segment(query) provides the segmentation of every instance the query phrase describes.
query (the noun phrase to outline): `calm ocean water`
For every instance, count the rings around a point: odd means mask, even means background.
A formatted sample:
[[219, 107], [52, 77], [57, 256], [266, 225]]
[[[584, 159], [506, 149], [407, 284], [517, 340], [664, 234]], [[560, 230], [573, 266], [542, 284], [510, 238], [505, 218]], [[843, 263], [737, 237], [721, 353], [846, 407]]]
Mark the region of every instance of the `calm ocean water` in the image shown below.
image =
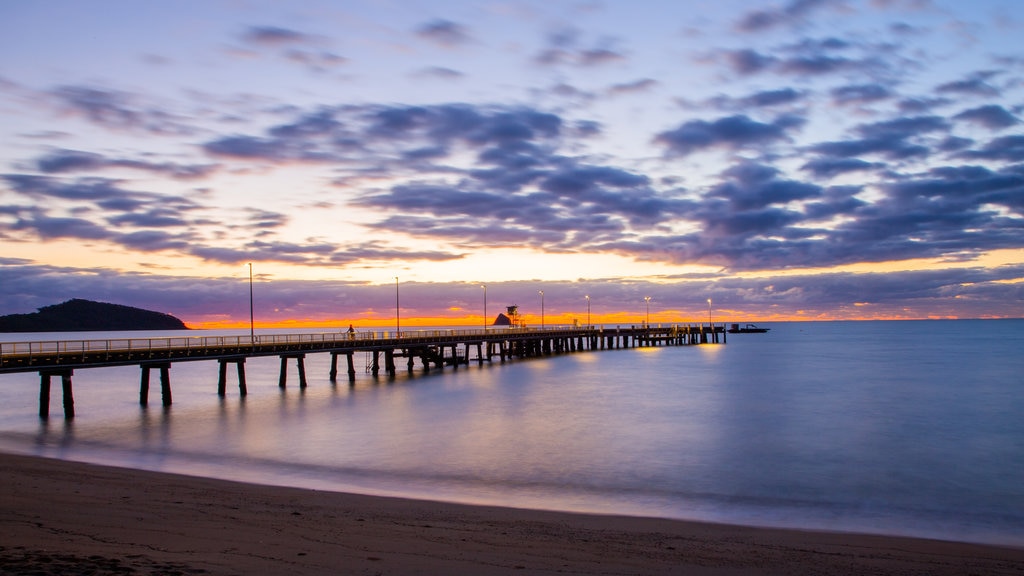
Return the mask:
[[[158, 378], [146, 409], [138, 405], [139, 367], [79, 370], [73, 375], [77, 417], [71, 424], [62, 419], [59, 381], [54, 387], [50, 421], [38, 420], [38, 374], [0, 374], [0, 450], [60, 458], [278, 485], [536, 508], [696, 519], [756, 525], [845, 530], [1024, 545], [1024, 320], [956, 321], [775, 323], [768, 334], [730, 335], [728, 345], [612, 350], [430, 371], [375, 379], [360, 371], [352, 388], [343, 375], [336, 385], [328, 381], [329, 354], [313, 354], [305, 358], [310, 387], [300, 391], [292, 362], [287, 390], [278, 389], [279, 358], [250, 359], [246, 365], [249, 395], [239, 399], [234, 372], [229, 370], [227, 398], [216, 396], [217, 362], [176, 362], [170, 371], [175, 404], [167, 411], [160, 406]], [[0, 334], [0, 341], [25, 340], [26, 335]], [[109, 337], [105, 332], [60, 337]]]

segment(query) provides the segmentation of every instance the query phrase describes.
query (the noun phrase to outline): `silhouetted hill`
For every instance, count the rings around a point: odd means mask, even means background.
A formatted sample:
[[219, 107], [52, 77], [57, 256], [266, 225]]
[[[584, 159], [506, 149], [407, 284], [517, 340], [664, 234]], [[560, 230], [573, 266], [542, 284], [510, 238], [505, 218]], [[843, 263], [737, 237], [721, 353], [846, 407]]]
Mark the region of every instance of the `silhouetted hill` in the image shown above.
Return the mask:
[[39, 308], [35, 313], [0, 316], [0, 332], [50, 332], [73, 331], [114, 331], [137, 330], [182, 330], [187, 328], [182, 321], [171, 315], [128, 306], [97, 302], [81, 299], [72, 299], [63, 303]]

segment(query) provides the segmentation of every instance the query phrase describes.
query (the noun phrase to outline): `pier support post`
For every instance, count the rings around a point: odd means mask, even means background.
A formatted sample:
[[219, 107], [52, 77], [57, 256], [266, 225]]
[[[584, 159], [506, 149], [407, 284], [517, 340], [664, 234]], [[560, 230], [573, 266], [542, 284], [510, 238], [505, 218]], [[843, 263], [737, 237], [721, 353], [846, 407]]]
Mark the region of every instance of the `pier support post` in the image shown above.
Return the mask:
[[331, 382], [335, 382], [337, 377], [337, 368], [338, 352], [331, 352], [331, 365], [329, 374], [329, 378]]
[[166, 407], [171, 406], [172, 402], [172, 398], [169, 375], [170, 363], [166, 364], [159, 365], [160, 371], [161, 388], [162, 402], [163, 406]]
[[296, 359], [300, 383], [300, 388], [305, 388], [307, 385], [304, 366], [304, 358], [305, 354], [288, 354], [284, 355], [280, 355], [281, 363], [279, 379], [279, 388], [283, 389], [286, 388], [287, 376], [287, 361], [290, 357]]
[[300, 388], [307, 388], [307, 383], [304, 365], [304, 354], [296, 357], [300, 383]]
[[150, 366], [146, 365], [141, 365], [139, 404], [144, 407], [148, 405], [148, 401], [150, 382]]
[[154, 368], [159, 368], [161, 372], [161, 389], [163, 406], [171, 406], [171, 392], [169, 380], [169, 371], [170, 363], [163, 362], [161, 363], [152, 363], [140, 364], [141, 371], [140, 380], [140, 392], [139, 399], [140, 405], [144, 407], [148, 405], [148, 400], [150, 384], [150, 370]]
[[379, 361], [379, 350], [374, 350], [372, 353], [372, 357], [371, 374], [378, 377], [380, 368]]
[[39, 418], [48, 420], [49, 412], [51, 381], [51, 376], [60, 376], [62, 384], [63, 404], [65, 419], [69, 420], [74, 418], [75, 414], [71, 375], [74, 372], [70, 369], [59, 369], [57, 370], [46, 370], [40, 371], [40, 395]]
[[394, 350], [388, 348], [385, 352], [385, 370], [387, 374], [391, 376], [395, 376], [396, 372], [396, 368], [394, 360]]
[[349, 377], [350, 382], [354, 382], [356, 373], [354, 365], [353, 352], [346, 353], [347, 361], [348, 379]]
[[65, 419], [69, 420], [74, 418], [75, 412], [71, 378], [72, 374], [72, 370], [68, 370], [61, 373], [63, 400], [63, 404]]
[[219, 359], [219, 363], [218, 396], [223, 397], [226, 395], [226, 376], [228, 363], [234, 363], [236, 366], [240, 396], [246, 396], [247, 392], [247, 388], [246, 384], [244, 366], [246, 358], [229, 358]]
[[52, 373], [40, 372], [40, 386], [39, 409], [39, 417], [42, 419], [48, 419], [50, 398], [51, 382]]
[[238, 379], [239, 391], [241, 397], [247, 396], [247, 387], [244, 368], [245, 362], [245, 358], [241, 358], [240, 360], [236, 362], [236, 367]]

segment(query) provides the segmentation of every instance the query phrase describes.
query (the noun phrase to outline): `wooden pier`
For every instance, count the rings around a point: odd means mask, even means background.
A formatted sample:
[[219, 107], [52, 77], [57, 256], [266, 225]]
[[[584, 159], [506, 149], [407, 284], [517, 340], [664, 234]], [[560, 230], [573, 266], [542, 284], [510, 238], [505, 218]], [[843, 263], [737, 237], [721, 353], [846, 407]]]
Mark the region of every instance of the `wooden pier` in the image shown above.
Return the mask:
[[414, 371], [417, 360], [423, 372], [468, 364], [546, 356], [569, 353], [624, 348], [726, 343], [725, 325], [690, 324], [662, 326], [636, 326], [625, 328], [584, 327], [538, 329], [514, 328], [380, 332], [181, 337], [0, 343], [0, 373], [36, 372], [40, 374], [39, 416], [45, 420], [49, 415], [51, 380], [55, 375], [61, 378], [64, 414], [68, 420], [75, 416], [72, 383], [73, 370], [86, 368], [137, 365], [141, 368], [139, 401], [142, 406], [148, 405], [151, 370], [159, 370], [162, 405], [171, 406], [170, 368], [173, 362], [215, 360], [219, 362], [218, 395], [226, 396], [229, 363], [235, 365], [240, 396], [246, 396], [245, 361], [252, 357], [279, 356], [281, 360], [279, 385], [283, 390], [287, 384], [287, 364], [293, 360], [297, 364], [300, 388], [307, 387], [304, 359], [307, 353], [331, 353], [330, 380], [337, 381], [339, 356], [345, 356], [348, 381], [353, 384], [357, 374], [355, 355], [361, 352], [366, 354], [365, 371], [377, 377], [382, 371], [393, 377], [397, 371], [396, 359], [404, 357], [407, 371]]

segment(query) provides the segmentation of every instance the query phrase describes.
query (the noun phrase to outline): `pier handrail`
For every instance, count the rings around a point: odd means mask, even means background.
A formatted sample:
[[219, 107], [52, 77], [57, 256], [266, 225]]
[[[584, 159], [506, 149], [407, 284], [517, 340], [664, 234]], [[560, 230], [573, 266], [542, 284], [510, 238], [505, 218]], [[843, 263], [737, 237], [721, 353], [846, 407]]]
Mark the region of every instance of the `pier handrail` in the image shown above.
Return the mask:
[[[93, 357], [89, 362], [94, 365], [105, 361], [97, 359], [96, 354], [104, 354], [109, 358], [127, 354], [131, 361], [123, 359], [108, 360], [106, 365], [131, 363], [140, 358], [136, 354], [146, 354], [147, 361], [196, 360], [215, 356], [234, 355], [255, 356], [275, 354], [282, 350], [301, 350], [318, 351], [356, 349], [372, 349], [388, 347], [426, 346], [456, 341], [460, 342], [527, 338], [538, 336], [573, 336], [608, 332], [637, 333], [668, 330], [674, 332], [684, 327], [688, 330], [704, 330], [704, 324], [680, 323], [672, 324], [617, 326], [613, 328], [600, 325], [585, 326], [505, 327], [462, 329], [394, 330], [372, 330], [350, 333], [346, 331], [290, 334], [195, 336], [167, 336], [132, 338], [114, 338], [90, 340], [51, 340], [0, 342], [0, 373], [33, 369], [40, 362], [54, 366], [87, 362], [85, 357]], [[725, 331], [723, 325], [708, 327], [713, 331]]]
[[329, 332], [294, 334], [195, 336], [170, 336], [164, 337], [57, 340], [18, 341], [0, 342], [0, 369], [14, 357], [24, 358], [40, 355], [81, 355], [94, 352], [114, 353], [159, 350], [163, 351], [170, 350], [185, 351], [227, 347], [250, 348], [280, 344], [302, 344], [306, 343], [350, 345], [385, 340], [417, 340], [426, 338], [480, 336], [494, 336], [504, 334], [534, 334], [540, 332], [558, 332], [567, 329], [563, 327], [541, 328], [513, 328], [498, 327], [491, 329], [448, 329], [385, 331], [360, 331], [353, 334], [345, 332]]

